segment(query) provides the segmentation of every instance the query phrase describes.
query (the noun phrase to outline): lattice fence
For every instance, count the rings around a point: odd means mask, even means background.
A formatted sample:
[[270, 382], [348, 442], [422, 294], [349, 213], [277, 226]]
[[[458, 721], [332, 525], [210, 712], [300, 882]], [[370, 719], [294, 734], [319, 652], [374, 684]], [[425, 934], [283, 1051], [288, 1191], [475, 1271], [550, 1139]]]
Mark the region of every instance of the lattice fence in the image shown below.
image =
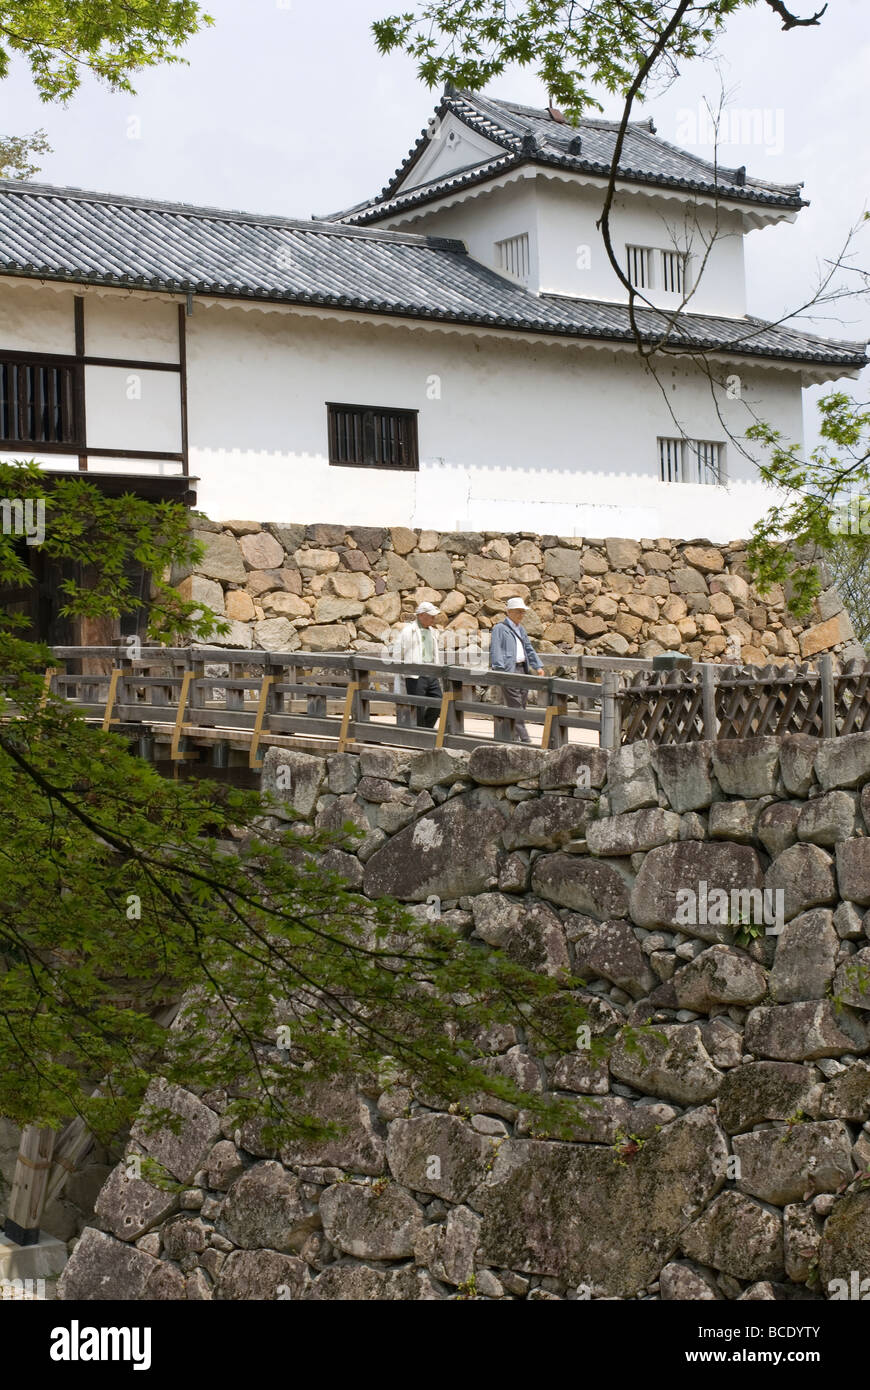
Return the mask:
[[638, 672], [619, 694], [622, 743], [643, 740], [661, 743], [799, 733], [828, 737], [870, 730], [870, 661], [856, 660], [837, 668], [830, 656], [822, 656], [816, 669], [808, 662], [798, 666], [730, 667], [705, 664], [686, 671]]

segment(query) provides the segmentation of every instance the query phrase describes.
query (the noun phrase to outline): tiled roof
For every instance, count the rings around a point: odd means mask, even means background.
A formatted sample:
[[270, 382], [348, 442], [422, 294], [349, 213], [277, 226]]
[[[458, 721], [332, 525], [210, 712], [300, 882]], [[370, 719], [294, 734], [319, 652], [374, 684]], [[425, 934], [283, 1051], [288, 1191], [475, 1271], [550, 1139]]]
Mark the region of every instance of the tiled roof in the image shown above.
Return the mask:
[[[653, 343], [669, 329], [667, 345], [692, 350], [707, 350], [821, 363], [849, 363], [854, 366], [868, 365], [864, 343], [824, 339], [784, 325], [776, 325], [751, 316], [741, 319], [686, 312], [680, 313], [672, 324], [673, 315], [636, 305], [635, 319], [644, 339]], [[542, 295], [541, 299], [583, 336], [630, 341], [633, 337], [627, 305], [590, 301], [555, 295]]]
[[[437, 181], [399, 193], [398, 189], [433, 138], [431, 122], [386, 187], [373, 199], [333, 216], [359, 226], [488, 178], [522, 164], [540, 164], [608, 178], [619, 127], [619, 122], [584, 118], [577, 126], [555, 120], [548, 109], [537, 109], [448, 89], [436, 112], [437, 121], [449, 114], [506, 151], [504, 155], [467, 168]], [[799, 185], [780, 185], [746, 176], [745, 170], [718, 166], [659, 137], [648, 123], [629, 123], [617, 172], [623, 181], [665, 186], [736, 201], [792, 209], [804, 206]]]
[[[367, 313], [597, 340], [631, 341], [627, 306], [548, 295], [538, 296], [469, 257], [462, 241], [203, 208], [10, 181], [0, 181], [0, 274], [70, 282], [211, 295], [220, 297], [341, 308]], [[853, 368], [866, 362], [863, 345], [826, 340], [753, 320], [736, 320], [686, 313], [680, 314], [670, 342], [747, 355]], [[636, 315], [645, 332], [658, 336], [667, 321], [663, 314], [640, 308]]]

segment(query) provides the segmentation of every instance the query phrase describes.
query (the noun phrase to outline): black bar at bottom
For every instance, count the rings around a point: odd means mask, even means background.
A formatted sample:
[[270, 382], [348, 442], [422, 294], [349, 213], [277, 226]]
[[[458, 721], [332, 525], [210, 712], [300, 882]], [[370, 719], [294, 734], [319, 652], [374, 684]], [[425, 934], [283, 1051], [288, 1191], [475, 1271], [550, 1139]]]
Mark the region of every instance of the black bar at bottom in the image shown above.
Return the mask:
[[38, 1244], [40, 1235], [39, 1228], [23, 1228], [10, 1218], [6, 1218], [3, 1227], [3, 1234], [19, 1246], [30, 1246]]

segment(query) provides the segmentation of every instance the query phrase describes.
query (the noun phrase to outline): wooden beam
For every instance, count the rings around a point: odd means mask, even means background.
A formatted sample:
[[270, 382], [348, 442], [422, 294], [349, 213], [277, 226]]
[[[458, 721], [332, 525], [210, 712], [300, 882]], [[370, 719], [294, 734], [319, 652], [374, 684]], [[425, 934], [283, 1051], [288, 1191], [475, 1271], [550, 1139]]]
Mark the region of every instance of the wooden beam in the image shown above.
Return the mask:
[[716, 713], [716, 669], [711, 663], [703, 663], [701, 667], [704, 739], [709, 740], [716, 740], [718, 736], [718, 721]]
[[602, 748], [610, 749], [619, 747], [621, 740], [621, 730], [619, 716], [619, 678], [617, 672], [604, 670], [602, 677], [602, 698], [600, 744]]
[[180, 745], [185, 712], [190, 686], [194, 676], [193, 671], [187, 670], [183, 674], [178, 706], [171, 743], [170, 757], [173, 762], [188, 760], [196, 757], [196, 753], [180, 751]]
[[46, 1206], [50, 1205], [60, 1194], [68, 1178], [76, 1172], [81, 1159], [87, 1155], [94, 1143], [94, 1137], [81, 1118], [77, 1116], [59, 1135], [54, 1151], [48, 1177], [45, 1202]]
[[74, 433], [76, 438], [82, 442], [83, 450], [78, 455], [79, 471], [88, 471], [87, 445], [86, 394], [84, 371], [84, 361], [86, 341], [85, 332], [85, 302], [83, 296], [75, 295], [74, 300], [74, 337], [75, 355], [77, 360], [73, 376], [74, 404]]
[[119, 723], [120, 721], [112, 718], [119, 680], [123, 674], [122, 669], [114, 668], [111, 673], [106, 705], [102, 723], [102, 732], [108, 731], [112, 723]]
[[358, 681], [352, 681], [348, 683], [338, 743], [338, 752], [344, 752], [348, 737], [348, 731], [351, 719], [355, 697], [360, 687]]
[[55, 1129], [29, 1125], [22, 1132], [10, 1193], [7, 1215], [4, 1225], [4, 1234], [15, 1243], [22, 1246], [36, 1245], [39, 1240], [39, 1228], [44, 1210], [49, 1176], [56, 1137]]
[[188, 401], [186, 328], [186, 305], [178, 304], [178, 347], [180, 376], [179, 387], [180, 431], [183, 472], [186, 477], [189, 473], [189, 428]]
[[272, 675], [265, 675], [262, 680], [259, 696], [257, 712], [251, 736], [251, 741], [249, 749], [249, 768], [253, 770], [262, 770], [263, 762], [258, 756], [258, 751], [264, 718], [268, 707], [271, 688], [277, 678]]
[[836, 706], [833, 667], [833, 659], [831, 653], [822, 653], [819, 659], [819, 673], [822, 708], [823, 738], [832, 738], [836, 736]]
[[550, 748], [551, 733], [554, 721], [558, 717], [561, 711], [558, 705], [550, 705], [546, 707], [541, 743], [541, 747], [545, 749]]
[[435, 745], [437, 750], [443, 747], [449, 714], [451, 705], [455, 699], [455, 691], [448, 691], [443, 693], [439, 716]]
[[51, 666], [46, 668], [44, 677], [43, 690], [40, 698], [39, 705], [40, 710], [44, 709], [50, 693], [52, 680], [58, 673], [58, 668]]

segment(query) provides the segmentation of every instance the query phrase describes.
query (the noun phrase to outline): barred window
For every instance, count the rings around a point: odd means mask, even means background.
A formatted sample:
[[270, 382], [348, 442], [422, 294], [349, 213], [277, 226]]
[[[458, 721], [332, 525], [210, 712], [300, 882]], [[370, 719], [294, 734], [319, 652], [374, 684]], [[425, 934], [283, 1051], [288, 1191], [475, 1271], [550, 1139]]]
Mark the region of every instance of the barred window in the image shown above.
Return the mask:
[[642, 289], [652, 288], [653, 262], [653, 249], [646, 247], [629, 245], [626, 248], [627, 256], [628, 279], [635, 288]]
[[521, 234], [496, 242], [495, 246], [498, 265], [504, 272], [525, 283], [528, 281], [530, 269], [530, 259], [529, 238], [528, 234]]
[[327, 403], [328, 418], [329, 463], [334, 465], [414, 470], [419, 469], [417, 424], [417, 411], [332, 403]]
[[6, 443], [59, 444], [79, 442], [76, 403], [79, 370], [75, 364], [49, 359], [16, 358], [4, 355], [0, 360], [0, 441]]
[[661, 479], [666, 482], [675, 482], [680, 481], [682, 450], [683, 441], [678, 438], [658, 438]]
[[688, 258], [685, 252], [632, 245], [626, 245], [628, 279], [635, 288], [643, 290], [656, 289], [667, 293], [684, 295], [688, 277]]
[[721, 442], [659, 437], [658, 442], [659, 461], [661, 481], [668, 482], [717, 485], [721, 483], [724, 452], [724, 446]]
[[684, 295], [687, 276], [687, 257], [683, 252], [663, 250], [661, 254], [662, 282], [661, 287], [664, 291], [675, 294]]

